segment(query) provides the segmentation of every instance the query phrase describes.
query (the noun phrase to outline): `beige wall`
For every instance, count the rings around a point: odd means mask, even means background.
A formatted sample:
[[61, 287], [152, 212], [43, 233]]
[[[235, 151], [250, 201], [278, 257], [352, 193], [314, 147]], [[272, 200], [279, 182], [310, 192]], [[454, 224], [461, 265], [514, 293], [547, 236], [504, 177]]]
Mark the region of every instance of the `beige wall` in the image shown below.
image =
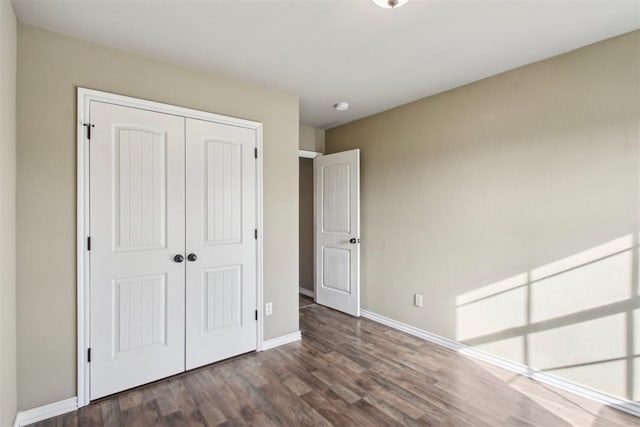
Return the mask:
[[15, 255], [16, 243], [15, 237], [16, 217], [16, 56], [17, 38], [16, 19], [10, 1], [2, 0], [0, 4], [0, 426], [8, 426], [12, 424], [17, 409], [16, 388], [16, 261]]
[[[362, 308], [571, 379], [617, 396], [640, 399], [640, 357], [640, 320], [638, 308], [638, 256], [637, 241], [639, 209], [640, 32], [635, 32], [509, 72], [327, 131], [327, 153], [360, 148], [362, 161]], [[415, 292], [425, 296], [422, 309], [411, 305]]]
[[300, 150], [310, 151], [324, 153], [325, 149], [325, 129], [318, 129], [311, 127], [300, 125], [299, 132], [299, 144]]
[[314, 290], [314, 259], [313, 255], [314, 251], [314, 215], [313, 208], [314, 204], [313, 197], [313, 159], [305, 158], [300, 158], [299, 161], [299, 268], [299, 286], [312, 291]]
[[294, 96], [157, 61], [108, 47], [21, 24], [18, 31], [18, 219], [18, 345], [19, 409], [28, 409], [76, 395], [76, 282], [75, 278], [76, 142], [76, 87], [80, 86], [264, 122], [264, 259], [264, 302], [273, 302], [273, 315], [265, 319], [265, 338], [269, 339], [298, 330], [297, 292], [298, 282], [298, 99]]

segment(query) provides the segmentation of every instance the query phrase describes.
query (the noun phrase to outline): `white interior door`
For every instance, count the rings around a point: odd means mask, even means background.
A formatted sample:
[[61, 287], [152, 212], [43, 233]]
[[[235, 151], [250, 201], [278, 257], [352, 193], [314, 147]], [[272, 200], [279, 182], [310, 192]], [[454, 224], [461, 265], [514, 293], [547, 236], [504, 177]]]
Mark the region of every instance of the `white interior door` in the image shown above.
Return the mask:
[[360, 246], [359, 167], [359, 149], [321, 156], [314, 159], [315, 232], [315, 271], [316, 281], [315, 298], [318, 303], [355, 316], [360, 316]]
[[257, 325], [256, 308], [256, 160], [254, 154], [256, 146], [256, 130], [247, 128], [187, 118], [186, 179], [187, 219], [186, 226], [187, 269], [186, 296], [186, 368], [190, 369], [256, 349]]
[[90, 107], [90, 118], [94, 126], [90, 143], [90, 226], [91, 230], [90, 265], [90, 333], [91, 337], [90, 398], [94, 399], [184, 371], [185, 263], [174, 260], [175, 255], [184, 254], [185, 241], [184, 118], [170, 115], [92, 101]]

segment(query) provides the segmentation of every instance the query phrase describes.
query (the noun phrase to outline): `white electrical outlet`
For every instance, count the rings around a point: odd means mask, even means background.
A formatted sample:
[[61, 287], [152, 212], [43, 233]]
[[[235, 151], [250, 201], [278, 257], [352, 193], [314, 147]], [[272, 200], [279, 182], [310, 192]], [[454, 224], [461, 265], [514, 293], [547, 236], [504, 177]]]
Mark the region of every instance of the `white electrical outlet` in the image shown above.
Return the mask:
[[265, 304], [265, 315], [267, 316], [272, 315], [272, 303], [270, 302]]
[[419, 294], [415, 294], [414, 297], [414, 305], [417, 307], [422, 307], [423, 303], [423, 299], [422, 295]]

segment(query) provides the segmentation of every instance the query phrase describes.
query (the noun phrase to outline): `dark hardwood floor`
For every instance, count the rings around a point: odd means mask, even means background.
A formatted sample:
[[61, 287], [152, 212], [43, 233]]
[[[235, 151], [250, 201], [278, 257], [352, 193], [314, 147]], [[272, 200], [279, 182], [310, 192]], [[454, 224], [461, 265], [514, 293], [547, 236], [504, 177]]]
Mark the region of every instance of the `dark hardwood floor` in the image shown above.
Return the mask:
[[383, 426], [403, 425], [450, 426], [586, 426], [592, 427], [640, 425], [639, 419], [464, 356], [365, 319], [355, 319], [315, 304], [312, 300], [300, 297], [300, 324], [303, 336], [302, 341], [259, 353], [250, 354], [199, 369], [99, 401], [77, 411], [38, 423], [38, 426], [188, 426], [246, 425], [269, 426]]
[[314, 300], [311, 298], [301, 294], [299, 294], [299, 308], [303, 308], [314, 304]]

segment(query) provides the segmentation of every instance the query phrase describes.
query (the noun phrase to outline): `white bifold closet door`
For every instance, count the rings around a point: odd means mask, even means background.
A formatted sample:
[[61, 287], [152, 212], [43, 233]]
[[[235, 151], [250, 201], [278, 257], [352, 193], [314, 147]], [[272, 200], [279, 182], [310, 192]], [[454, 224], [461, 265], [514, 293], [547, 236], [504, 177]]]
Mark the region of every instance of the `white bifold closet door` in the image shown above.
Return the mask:
[[185, 231], [185, 157], [184, 118], [93, 101], [90, 107], [91, 119], [94, 126], [90, 146], [90, 217], [91, 237], [90, 264], [91, 286], [91, 330], [90, 397], [94, 399], [184, 371], [185, 266], [173, 260], [175, 256], [184, 253]]
[[186, 368], [189, 369], [256, 349], [257, 326], [256, 311], [256, 184], [256, 163], [254, 155], [256, 144], [255, 130], [199, 120], [186, 119], [186, 198], [187, 202], [186, 227], [187, 266], [186, 275]]
[[90, 117], [93, 124], [90, 146], [90, 220], [91, 238], [90, 259], [90, 348], [90, 398], [94, 399], [163, 378], [196, 367], [256, 349], [257, 323], [255, 318], [256, 300], [256, 201], [255, 130], [93, 101], [90, 107]]

